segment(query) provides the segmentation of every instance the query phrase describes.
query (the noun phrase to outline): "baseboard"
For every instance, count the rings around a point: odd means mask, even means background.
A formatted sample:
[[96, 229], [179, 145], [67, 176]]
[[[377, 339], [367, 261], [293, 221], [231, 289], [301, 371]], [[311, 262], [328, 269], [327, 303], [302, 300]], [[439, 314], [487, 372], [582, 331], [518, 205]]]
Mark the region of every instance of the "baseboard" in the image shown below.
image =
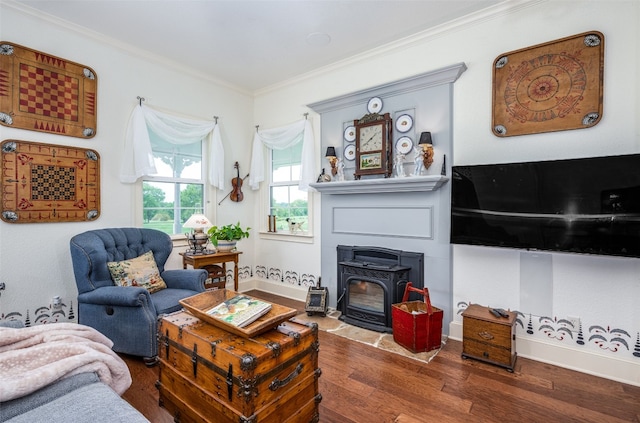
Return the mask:
[[273, 281], [272, 280], [258, 279], [253, 278], [248, 280], [240, 280], [238, 290], [241, 292], [248, 291], [253, 289], [260, 290], [281, 296], [287, 298], [299, 301], [305, 302], [307, 297], [308, 288], [306, 287], [295, 286]]
[[[589, 351], [585, 351], [552, 344], [536, 339], [516, 337], [516, 351], [518, 356], [588, 374], [640, 387], [640, 365], [613, 357], [609, 357]], [[462, 342], [462, 322], [454, 321], [449, 324], [449, 338]]]

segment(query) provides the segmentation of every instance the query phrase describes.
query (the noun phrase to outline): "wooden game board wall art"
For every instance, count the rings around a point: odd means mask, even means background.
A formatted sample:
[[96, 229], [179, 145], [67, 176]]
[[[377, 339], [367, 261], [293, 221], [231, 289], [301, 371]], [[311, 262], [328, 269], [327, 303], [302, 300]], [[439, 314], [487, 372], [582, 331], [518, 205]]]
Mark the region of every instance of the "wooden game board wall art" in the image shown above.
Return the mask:
[[0, 41], [0, 124], [11, 127], [83, 138], [92, 138], [96, 133], [97, 114], [96, 110], [97, 100], [97, 77], [94, 71], [89, 67], [24, 47], [10, 42]]
[[31, 223], [93, 221], [100, 216], [100, 155], [94, 150], [57, 145], [14, 140], [4, 140], [0, 145], [1, 177], [0, 181], [1, 203], [0, 218], [7, 223]]
[[511, 52], [502, 54], [495, 59], [493, 69], [493, 103], [492, 132], [497, 136], [501, 137], [594, 127], [602, 118], [603, 104], [604, 37], [601, 32], [591, 31], [573, 36]]

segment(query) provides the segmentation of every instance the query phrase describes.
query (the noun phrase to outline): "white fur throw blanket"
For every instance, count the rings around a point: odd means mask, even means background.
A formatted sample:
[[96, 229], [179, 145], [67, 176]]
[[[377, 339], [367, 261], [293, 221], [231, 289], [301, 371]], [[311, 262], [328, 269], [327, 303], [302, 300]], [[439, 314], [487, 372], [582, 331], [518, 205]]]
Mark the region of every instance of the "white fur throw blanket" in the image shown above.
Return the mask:
[[24, 396], [48, 385], [62, 378], [85, 372], [96, 372], [102, 382], [109, 386], [121, 396], [131, 384], [131, 377], [128, 367], [120, 357], [111, 350], [113, 342], [93, 328], [75, 323], [53, 323], [23, 328], [10, 328], [0, 327], [0, 402], [6, 401]]

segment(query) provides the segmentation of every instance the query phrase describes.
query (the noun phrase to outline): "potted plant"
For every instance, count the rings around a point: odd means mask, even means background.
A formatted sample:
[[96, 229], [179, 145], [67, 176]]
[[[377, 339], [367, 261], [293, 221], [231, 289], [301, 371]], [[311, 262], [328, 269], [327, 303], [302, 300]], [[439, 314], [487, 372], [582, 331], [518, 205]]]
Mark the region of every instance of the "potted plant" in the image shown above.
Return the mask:
[[230, 251], [236, 248], [236, 241], [249, 237], [250, 226], [243, 230], [241, 226], [239, 221], [236, 225], [231, 224], [219, 227], [215, 225], [208, 230], [209, 239], [218, 251]]

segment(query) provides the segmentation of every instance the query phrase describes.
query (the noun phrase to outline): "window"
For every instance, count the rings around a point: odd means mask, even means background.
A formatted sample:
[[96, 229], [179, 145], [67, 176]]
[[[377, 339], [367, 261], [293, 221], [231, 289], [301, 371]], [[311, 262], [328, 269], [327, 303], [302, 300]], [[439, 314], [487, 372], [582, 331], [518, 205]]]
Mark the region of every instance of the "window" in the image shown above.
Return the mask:
[[301, 163], [302, 143], [297, 143], [299, 144], [283, 150], [271, 150], [271, 171], [270, 194], [270, 205], [269, 214], [276, 216], [276, 230], [279, 232], [289, 232], [289, 222], [285, 219], [291, 219], [291, 221], [299, 224], [302, 232], [307, 232], [311, 229], [309, 228], [308, 205], [308, 197], [307, 193], [298, 189], [299, 180], [301, 173]]
[[170, 143], [151, 131], [149, 133], [157, 174], [143, 178], [143, 227], [157, 229], [169, 234], [179, 234], [183, 232], [182, 225], [193, 213], [204, 213], [204, 181], [202, 141], [190, 144], [179, 145]]

